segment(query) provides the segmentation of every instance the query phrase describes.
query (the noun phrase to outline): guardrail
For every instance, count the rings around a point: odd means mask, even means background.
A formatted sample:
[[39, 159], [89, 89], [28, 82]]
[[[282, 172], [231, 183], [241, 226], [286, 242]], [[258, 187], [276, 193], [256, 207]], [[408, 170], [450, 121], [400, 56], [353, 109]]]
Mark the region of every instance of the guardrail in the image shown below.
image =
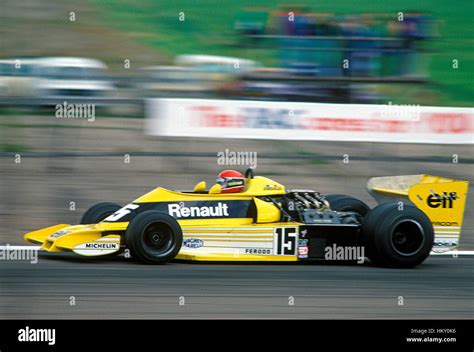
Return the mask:
[[142, 106], [145, 101], [141, 98], [120, 98], [98, 97], [89, 97], [67, 96], [62, 97], [0, 97], [0, 106], [50, 106], [64, 103], [65, 101], [71, 104], [94, 104], [98, 106], [105, 105], [138, 105]]
[[[216, 153], [206, 152], [162, 152], [154, 151], [150, 152], [144, 151], [131, 152], [129, 151], [117, 152], [48, 152], [0, 152], [0, 158], [12, 158], [19, 154], [25, 158], [93, 158], [116, 157], [122, 157], [126, 154], [134, 157], [164, 157], [187, 158], [216, 158]], [[413, 157], [407, 156], [391, 156], [387, 155], [381, 156], [365, 156], [351, 155], [351, 160], [356, 161], [398, 162], [408, 162], [421, 163], [419, 162], [442, 164], [452, 164], [452, 156], [417, 156]], [[287, 160], [310, 160], [341, 161], [344, 157], [341, 155], [300, 154], [296, 153], [290, 154], [265, 154], [259, 153], [258, 158], [261, 159]], [[474, 164], [474, 158], [462, 158], [458, 164]]]
[[317, 76], [289, 75], [284, 75], [277, 73], [257, 73], [245, 74], [241, 76], [243, 80], [250, 81], [269, 81], [288, 82], [292, 81], [305, 82], [320, 82], [355, 83], [400, 83], [423, 84], [429, 83], [429, 79], [422, 77], [414, 77], [392, 76], [367, 77], [345, 76]]

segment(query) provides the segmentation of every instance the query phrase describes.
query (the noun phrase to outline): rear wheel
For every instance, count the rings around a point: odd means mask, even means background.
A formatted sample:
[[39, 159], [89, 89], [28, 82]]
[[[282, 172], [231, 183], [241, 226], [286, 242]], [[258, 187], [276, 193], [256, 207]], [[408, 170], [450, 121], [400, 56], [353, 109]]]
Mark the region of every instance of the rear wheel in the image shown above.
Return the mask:
[[362, 222], [362, 232], [361, 230], [362, 243], [365, 248], [366, 255], [374, 265], [381, 266], [383, 265], [383, 262], [375, 247], [375, 242], [372, 238], [372, 233], [373, 235], [375, 225], [380, 221], [380, 214], [388, 208], [392, 206], [391, 203], [385, 203], [375, 207], [369, 212], [370, 216], [366, 215]]
[[328, 201], [332, 210], [343, 212], [344, 211], [350, 212], [354, 212], [362, 216], [364, 216], [369, 212], [370, 208], [367, 204], [360, 200], [350, 196], [333, 194], [325, 197]]
[[89, 208], [83, 215], [81, 219], [80, 224], [94, 224], [100, 222], [110, 215], [114, 213], [118, 210], [122, 208], [120, 205], [113, 203], [107, 202], [103, 202], [95, 205]]
[[130, 251], [132, 256], [143, 262], [147, 263], [156, 264], [165, 263], [175, 258], [181, 248], [183, 238], [181, 228], [176, 220], [170, 215], [154, 210], [150, 210], [139, 214], [133, 218], [128, 227], [125, 234], [125, 242]]
[[414, 267], [422, 263], [430, 253], [433, 245], [434, 235], [434, 231], [431, 222], [425, 213], [414, 206], [404, 204], [402, 208], [398, 203], [386, 203], [376, 207], [369, 212], [363, 221], [361, 231], [363, 240], [369, 259], [377, 265], [401, 268], [409, 268]]

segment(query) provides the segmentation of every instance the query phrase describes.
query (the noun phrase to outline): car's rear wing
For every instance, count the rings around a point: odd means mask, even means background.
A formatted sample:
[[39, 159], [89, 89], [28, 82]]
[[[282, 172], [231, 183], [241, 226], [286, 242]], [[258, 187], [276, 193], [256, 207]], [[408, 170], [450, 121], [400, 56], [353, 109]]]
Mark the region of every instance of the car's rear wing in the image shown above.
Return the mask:
[[381, 177], [376, 177], [369, 180], [367, 185], [369, 193], [380, 203], [399, 201], [412, 204], [422, 210], [430, 219], [433, 225], [435, 233], [435, 239], [433, 249], [434, 252], [441, 252], [451, 250], [459, 246], [459, 242], [468, 190], [468, 182], [459, 180], [421, 174], [422, 175], [412, 175]]

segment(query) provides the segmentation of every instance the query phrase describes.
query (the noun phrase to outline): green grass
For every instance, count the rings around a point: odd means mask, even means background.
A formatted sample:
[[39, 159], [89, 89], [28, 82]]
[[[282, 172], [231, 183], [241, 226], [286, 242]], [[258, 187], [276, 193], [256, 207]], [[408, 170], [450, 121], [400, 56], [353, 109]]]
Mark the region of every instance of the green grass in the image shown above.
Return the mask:
[[[254, 59], [268, 65], [275, 65], [277, 60], [275, 51], [258, 49], [243, 49], [235, 46], [237, 39], [233, 32], [233, 24], [238, 13], [246, 7], [256, 7], [272, 10], [277, 8], [278, 2], [269, 0], [152, 0], [89, 0], [98, 7], [104, 20], [110, 25], [129, 34], [136, 41], [154, 48], [170, 62], [176, 54], [204, 54], [233, 56]], [[417, 94], [401, 98], [400, 103], [471, 106], [474, 96], [473, 88], [474, 56], [474, 27], [472, 22], [474, 3], [470, 0], [449, 1], [445, 0], [393, 0], [334, 0], [330, 1], [298, 0], [298, 4], [307, 4], [315, 12], [342, 14], [352, 14], [370, 12], [374, 13], [378, 12], [391, 13], [396, 17], [398, 12], [421, 11], [430, 11], [439, 22], [440, 38], [428, 44], [428, 48], [434, 51], [427, 69], [430, 77], [437, 84], [433, 89], [440, 92], [439, 96], [435, 95], [426, 100], [415, 101]], [[452, 59], [458, 59], [459, 69], [452, 69]], [[180, 22], [177, 15], [184, 11], [186, 21]], [[397, 101], [397, 92], [392, 100]], [[403, 85], [398, 91], [404, 91]]]
[[30, 150], [26, 147], [27, 146], [17, 144], [0, 143], [0, 152], [4, 152], [17, 153], [26, 152]]

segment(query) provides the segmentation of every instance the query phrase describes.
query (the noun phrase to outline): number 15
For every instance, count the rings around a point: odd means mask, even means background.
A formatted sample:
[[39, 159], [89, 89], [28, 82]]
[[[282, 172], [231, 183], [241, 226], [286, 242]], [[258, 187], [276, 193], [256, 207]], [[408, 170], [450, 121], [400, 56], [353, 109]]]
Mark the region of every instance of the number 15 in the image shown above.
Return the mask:
[[274, 246], [274, 251], [276, 255], [296, 255], [297, 228], [285, 227], [277, 228], [276, 227], [275, 232], [276, 236]]

